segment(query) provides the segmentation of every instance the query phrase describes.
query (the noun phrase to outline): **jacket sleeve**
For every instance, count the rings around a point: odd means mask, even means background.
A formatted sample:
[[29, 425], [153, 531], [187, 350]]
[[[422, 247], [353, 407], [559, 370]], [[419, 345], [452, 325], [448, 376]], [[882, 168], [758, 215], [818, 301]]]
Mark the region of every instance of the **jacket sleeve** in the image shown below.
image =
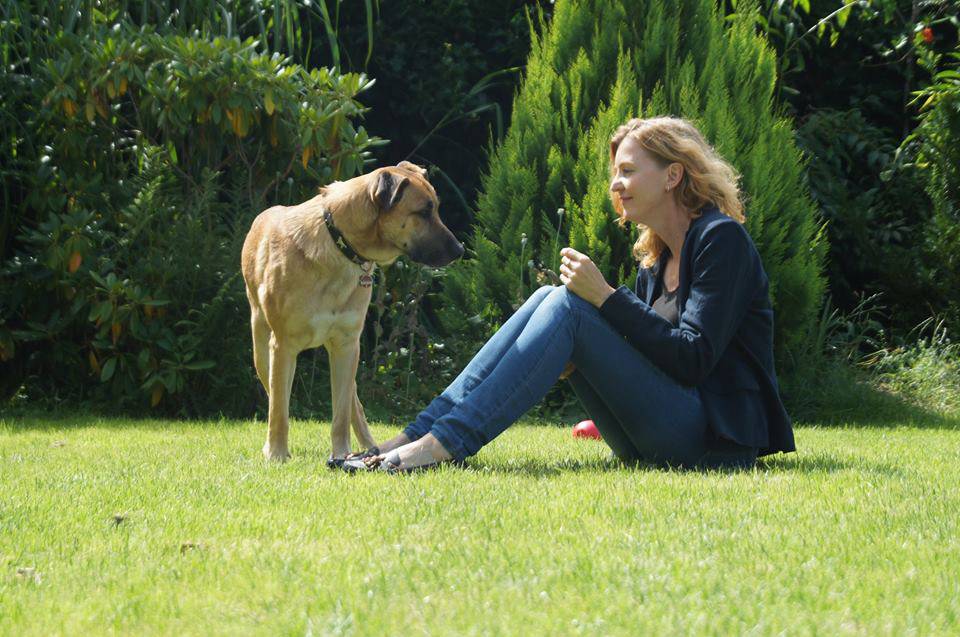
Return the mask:
[[755, 268], [756, 252], [746, 232], [736, 221], [717, 224], [705, 231], [692, 261], [690, 291], [676, 328], [625, 286], [618, 288], [600, 307], [600, 314], [625, 337], [629, 343], [670, 376], [687, 385], [699, 385], [708, 375], [726, 348], [739, 326], [756, 292]]

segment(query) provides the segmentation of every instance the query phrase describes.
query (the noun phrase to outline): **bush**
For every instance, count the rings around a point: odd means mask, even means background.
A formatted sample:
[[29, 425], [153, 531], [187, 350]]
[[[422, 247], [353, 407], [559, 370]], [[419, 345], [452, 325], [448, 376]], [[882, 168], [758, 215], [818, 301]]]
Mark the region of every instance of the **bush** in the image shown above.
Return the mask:
[[885, 350], [870, 363], [878, 386], [907, 400], [918, 407], [937, 413], [949, 415], [960, 415], [960, 346], [951, 342], [942, 323], [936, 325], [931, 318], [919, 326], [920, 338], [914, 343]]
[[298, 202], [312, 195], [319, 184], [359, 174], [376, 140], [354, 123], [364, 111], [355, 96], [370, 83], [363, 76], [302, 68], [281, 55], [263, 52], [256, 41], [229, 37], [186, 36], [133, 27], [128, 20], [111, 27], [101, 13], [80, 34], [63, 29], [31, 35], [29, 57], [24, 32], [7, 39], [20, 58], [4, 66], [1, 85], [18, 88], [7, 114], [15, 113], [19, 121], [4, 120], [4, 153], [14, 159], [6, 192], [15, 223], [0, 277], [0, 357], [6, 391], [24, 390], [30, 397], [90, 399], [129, 409], [154, 405], [169, 413], [249, 413], [260, 393], [252, 368], [246, 302], [238, 264], [241, 243], [253, 217], [269, 204]]
[[484, 329], [471, 331], [484, 337], [537, 283], [524, 266], [529, 258], [555, 267], [557, 245], [569, 244], [593, 257], [610, 283], [632, 282], [634, 267], [630, 249], [634, 239], [614, 225], [614, 215], [607, 194], [607, 153], [609, 138], [616, 126], [634, 115], [677, 114], [694, 120], [717, 148], [741, 171], [748, 202], [747, 226], [760, 251], [769, 275], [776, 314], [776, 344], [781, 364], [789, 360], [788, 353], [798, 349], [815, 324], [824, 287], [821, 270], [826, 247], [815, 211], [803, 185], [801, 156], [794, 143], [790, 123], [779, 117], [772, 103], [776, 66], [772, 52], [754, 32], [754, 16], [740, 13], [727, 28], [714, 3], [706, 0], [630, 2], [615, 0], [558, 1], [551, 24], [538, 21], [526, 74], [514, 103], [512, 122], [503, 142], [494, 149], [478, 203], [477, 224], [472, 240], [473, 258], [452, 269], [447, 278], [445, 325], [461, 333], [480, 322]]
[[790, 414], [798, 421], [838, 424], [901, 425], [908, 423], [932, 423], [937, 425], [954, 426], [960, 413], [960, 348], [950, 340], [943, 321], [937, 322], [932, 318], [925, 319], [906, 333], [891, 333], [884, 326], [891, 311], [880, 303], [880, 294], [861, 299], [849, 313], [833, 308], [827, 303], [819, 320], [817, 330], [804, 353], [804, 363], [782, 382], [781, 391]]
[[807, 179], [811, 194], [826, 220], [830, 247], [827, 273], [833, 302], [846, 311], [852, 310], [862, 296], [880, 293], [888, 310], [888, 325], [903, 331], [909, 330], [929, 315], [930, 288], [922, 284], [926, 276], [923, 252], [925, 229], [933, 215], [920, 171], [898, 154], [899, 138], [868, 122], [858, 110], [838, 111], [823, 109], [811, 113], [797, 131], [798, 144], [808, 156]]
[[931, 53], [926, 62], [926, 67], [934, 71], [933, 81], [929, 87], [917, 93], [924, 106], [917, 129], [905, 145], [917, 148], [917, 164], [923, 172], [927, 192], [933, 204], [932, 222], [928, 226], [925, 237], [928, 268], [928, 276], [924, 283], [936, 292], [933, 299], [951, 334], [960, 332], [960, 44], [947, 56], [948, 64], [942, 64], [940, 56]]

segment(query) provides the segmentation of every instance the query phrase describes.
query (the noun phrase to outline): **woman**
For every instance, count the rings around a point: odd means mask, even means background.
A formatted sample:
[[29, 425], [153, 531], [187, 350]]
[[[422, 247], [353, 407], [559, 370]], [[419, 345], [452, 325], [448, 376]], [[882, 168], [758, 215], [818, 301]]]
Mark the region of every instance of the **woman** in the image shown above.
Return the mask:
[[791, 424], [780, 400], [773, 358], [773, 314], [768, 292], [768, 280], [753, 242], [742, 225], [744, 219], [736, 172], [718, 156], [692, 124], [679, 118], [632, 119], [616, 131], [610, 142], [611, 197], [621, 226], [632, 222], [644, 229], [633, 250], [641, 265], [634, 290], [610, 287], [589, 257], [568, 247], [561, 250], [561, 286], [541, 288], [493, 335], [454, 382], [401, 433], [361, 459], [345, 462], [346, 470], [378, 467], [392, 472], [428, 467], [474, 455], [543, 397], [558, 377], [568, 377], [578, 396], [617, 457], [626, 462], [644, 461], [664, 465], [705, 468], [750, 467], [759, 455], [795, 450]]

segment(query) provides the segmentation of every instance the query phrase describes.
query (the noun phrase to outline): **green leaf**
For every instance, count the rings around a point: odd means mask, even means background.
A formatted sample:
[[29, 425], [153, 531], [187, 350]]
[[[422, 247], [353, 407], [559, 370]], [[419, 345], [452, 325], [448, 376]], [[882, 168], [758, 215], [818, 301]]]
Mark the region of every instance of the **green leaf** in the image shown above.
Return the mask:
[[206, 360], [208, 361], [198, 361], [190, 363], [183, 365], [184, 369], [195, 371], [214, 368], [217, 364], [213, 361]]
[[114, 373], [116, 367], [117, 361], [117, 357], [112, 357], [106, 361], [102, 367], [101, 372], [100, 378], [101, 382], [106, 382], [110, 380]]

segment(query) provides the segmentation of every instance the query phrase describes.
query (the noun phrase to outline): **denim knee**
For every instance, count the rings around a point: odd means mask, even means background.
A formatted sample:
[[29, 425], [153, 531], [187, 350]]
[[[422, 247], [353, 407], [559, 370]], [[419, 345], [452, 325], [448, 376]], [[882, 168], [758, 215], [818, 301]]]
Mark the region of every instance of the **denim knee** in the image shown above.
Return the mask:
[[549, 285], [544, 285], [535, 290], [528, 298], [526, 302], [535, 301], [538, 303], [548, 296], [553, 290], [554, 290], [558, 287]]
[[548, 296], [544, 299], [543, 304], [549, 304], [550, 307], [555, 307], [559, 310], [568, 312], [577, 311], [596, 311], [595, 307], [587, 301], [575, 293], [570, 291], [566, 286], [546, 286], [550, 289]]

